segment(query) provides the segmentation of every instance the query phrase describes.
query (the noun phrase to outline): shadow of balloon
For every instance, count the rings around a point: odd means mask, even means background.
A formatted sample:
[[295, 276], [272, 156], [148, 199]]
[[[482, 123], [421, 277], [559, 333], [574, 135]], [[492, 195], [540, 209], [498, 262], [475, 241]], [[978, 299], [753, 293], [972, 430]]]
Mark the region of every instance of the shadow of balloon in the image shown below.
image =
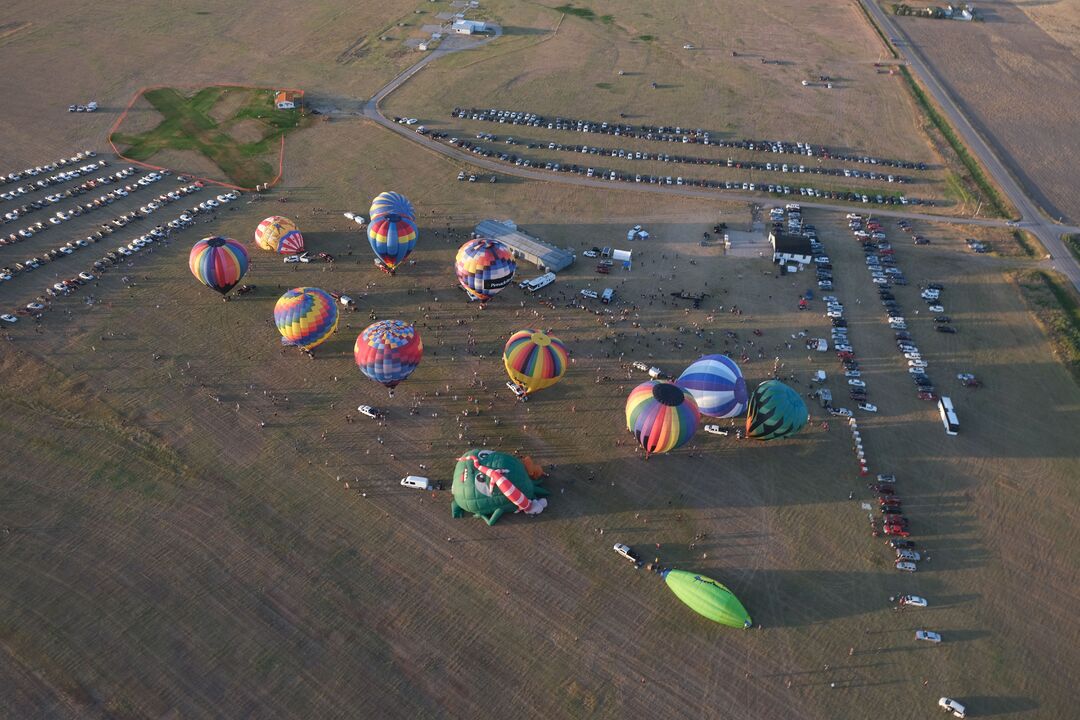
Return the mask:
[[1039, 709], [1040, 705], [1037, 701], [1031, 698], [1016, 696], [967, 696], [959, 699], [966, 707], [977, 711], [979, 717], [999, 715], [1027, 713]]

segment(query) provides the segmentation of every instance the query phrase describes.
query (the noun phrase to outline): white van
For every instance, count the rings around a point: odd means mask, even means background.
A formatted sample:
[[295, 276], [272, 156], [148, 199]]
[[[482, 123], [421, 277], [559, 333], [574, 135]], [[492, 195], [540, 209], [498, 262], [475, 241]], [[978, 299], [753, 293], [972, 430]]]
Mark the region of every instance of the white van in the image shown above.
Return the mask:
[[404, 487], [425, 490], [432, 490], [432, 485], [429, 479], [425, 477], [411, 475], [401, 479], [400, 484]]
[[598, 295], [594, 290], [588, 289], [582, 289], [580, 294], [586, 298], [593, 299], [597, 299]]
[[966, 718], [966, 710], [965, 706], [950, 698], [946, 697], [939, 698], [939, 706], [945, 713], [952, 712], [953, 716], [960, 718]]
[[600, 300], [605, 304], [609, 304], [613, 298], [614, 290], [610, 288], [603, 289]]

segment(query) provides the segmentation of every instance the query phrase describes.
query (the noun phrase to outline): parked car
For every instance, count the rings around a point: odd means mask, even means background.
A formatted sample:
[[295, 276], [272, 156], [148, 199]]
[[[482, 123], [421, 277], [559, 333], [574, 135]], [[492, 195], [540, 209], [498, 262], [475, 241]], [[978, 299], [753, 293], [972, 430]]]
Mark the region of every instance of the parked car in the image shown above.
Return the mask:
[[863, 411], [876, 413], [878, 410], [877, 406], [869, 403], [860, 403], [858, 407]]
[[949, 334], [957, 334], [957, 329], [950, 325], [942, 325], [938, 324], [935, 328], [938, 332]]
[[918, 630], [915, 634], [916, 639], [936, 643], [940, 643], [942, 639], [941, 635], [936, 632], [922, 630]]
[[965, 706], [953, 699], [946, 697], [941, 697], [938, 704], [943, 711], [947, 713], [951, 712], [955, 718], [966, 718], [966, 710]]
[[909, 549], [901, 549], [897, 551], [897, 559], [912, 562], [917, 562], [921, 559], [921, 555], [916, 551]]
[[630, 546], [622, 543], [615, 543], [613, 548], [616, 553], [633, 563], [637, 566], [641, 564], [641, 561], [637, 555]]
[[726, 436], [730, 435], [730, 430], [726, 428], [723, 428], [718, 425], [714, 424], [708, 424], [703, 426], [703, 430], [708, 433], [717, 435]]
[[369, 405], [359, 405], [357, 408], [358, 413], [371, 418], [380, 419], [384, 416], [383, 412]]
[[896, 569], [904, 572], [917, 572], [917, 567], [915, 563], [906, 561], [898, 561], [894, 564]]

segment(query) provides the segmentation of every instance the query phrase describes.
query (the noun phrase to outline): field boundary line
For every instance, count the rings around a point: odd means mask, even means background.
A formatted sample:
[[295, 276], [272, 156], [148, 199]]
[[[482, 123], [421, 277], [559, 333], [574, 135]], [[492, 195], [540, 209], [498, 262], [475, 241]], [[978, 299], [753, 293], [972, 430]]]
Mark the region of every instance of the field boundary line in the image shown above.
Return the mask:
[[[176, 168], [166, 168], [130, 158], [120, 152], [113, 138], [135, 103], [147, 92], [152, 90], [172, 88], [195, 90], [211, 87], [221, 87], [260, 90], [280, 90], [296, 93], [303, 97], [306, 91], [296, 88], [280, 88], [246, 85], [238, 83], [216, 83], [202, 86], [182, 85], [153, 85], [140, 87], [108, 132], [107, 141], [116, 156], [125, 161], [146, 168], [159, 171], [168, 169], [176, 171]], [[184, 174], [202, 182], [244, 192], [258, 192], [258, 188], [250, 188], [185, 172]], [[281, 135], [278, 159], [278, 172], [274, 179], [266, 184], [266, 189], [276, 186], [282, 179], [285, 150], [285, 133]]]

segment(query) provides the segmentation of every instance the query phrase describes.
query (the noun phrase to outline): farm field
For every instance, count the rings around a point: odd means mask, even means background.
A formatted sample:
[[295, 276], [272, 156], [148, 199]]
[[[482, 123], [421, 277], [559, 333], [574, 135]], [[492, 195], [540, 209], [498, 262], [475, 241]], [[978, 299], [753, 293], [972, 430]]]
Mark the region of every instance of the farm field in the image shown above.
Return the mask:
[[[908, 320], [938, 388], [956, 402], [962, 431], [946, 437], [934, 404], [918, 399], [843, 215], [806, 210], [826, 247], [875, 414], [855, 410], [872, 473], [893, 473], [923, 559], [914, 575], [897, 572], [887, 546], [868, 531], [875, 498], [858, 472], [849, 428], [808, 398], [812, 422], [794, 439], [764, 443], [698, 433], [687, 447], [644, 461], [624, 423], [625, 396], [646, 375], [627, 366], [636, 359], [675, 374], [703, 353], [730, 351], [753, 387], [774, 373], [805, 394], [812, 372], [824, 368], [838, 405], [854, 408], [834, 353], [807, 353], [798, 334], [829, 337], [822, 294], [796, 309], [814, 273], [779, 276], [766, 257], [725, 255], [720, 242], [700, 243], [718, 221], [745, 232], [759, 212], [748, 205], [529, 181], [457, 182], [460, 163], [421, 148], [359, 117], [337, 114], [289, 136], [282, 184], [269, 194], [246, 193], [51, 305], [41, 319], [0, 326], [0, 431], [5, 437], [0, 512], [0, 717], [665, 718], [856, 720], [881, 710], [900, 720], [929, 716], [943, 694], [962, 700], [973, 718], [1070, 718], [1080, 657], [1077, 427], [1080, 393], [1014, 286], [1013, 274], [1036, 268], [1004, 230], [915, 222], [932, 244], [916, 247], [891, 219], [884, 226], [911, 285], [894, 289], [905, 308], [919, 308], [919, 283], [940, 282], [957, 335], [937, 333], [926, 310]], [[786, 5], [653, 8], [595, 2], [593, 20], [496, 0], [477, 15], [503, 23], [504, 39], [481, 50], [445, 58], [470, 85], [436, 63], [414, 78], [428, 86], [427, 110], [412, 81], [393, 97], [387, 112], [444, 119], [468, 87], [483, 102], [597, 116], [621, 107], [592, 88], [630, 60], [699, 97], [674, 94], [667, 110], [627, 94], [657, 124], [688, 117], [705, 127], [724, 92], [754, 99], [732, 103], [731, 134], [811, 140], [936, 164], [907, 110], [897, 78], [864, 74], [861, 52], [877, 51], [869, 30], [846, 3], [814, 3], [800, 31]], [[25, 99], [0, 120], [4, 172], [94, 147], [114, 172], [127, 164], [102, 150], [107, 129], [137, 88], [150, 83], [279, 82], [331, 100], [361, 101], [417, 58], [396, 49], [447, 2], [344, 6], [324, 0], [303, 7], [229, 2], [204, 9], [17, 4], [10, 35], [0, 26], [0, 57]], [[578, 261], [535, 296], [512, 285], [483, 308], [466, 303], [452, 273], [455, 250], [482, 218], [511, 218], [527, 231], [577, 253]], [[485, 446], [530, 456], [547, 467], [550, 505], [538, 518], [507, 514], [492, 528], [474, 517], [451, 518], [449, 492], [403, 489], [398, 478], [417, 473], [449, 486], [455, 461], [467, 449]], [[393, 397], [357, 371], [351, 348], [372, 316], [415, 321], [425, 346], [424, 361]], [[312, 360], [280, 344], [271, 310], [285, 289], [308, 285], [346, 293], [358, 301]], [[378, 272], [363, 233], [342, 216], [388, 188], [407, 194], [417, 208], [420, 244], [394, 277]], [[678, 601], [656, 576], [617, 557], [614, 542], [628, 542], [649, 561], [703, 573], [729, 585], [758, 627], [737, 631], [706, 622]], [[568, 376], [523, 404], [512, 399], [500, 357], [507, 336], [523, 326], [551, 331], [573, 350]], [[22, 307], [51, 284], [220, 190], [208, 189], [0, 286], [0, 313]], [[839, 121], [825, 120], [797, 94], [762, 94], [759, 71], [791, 81], [806, 63], [816, 73], [843, 68], [883, 113], [870, 120], [837, 103]], [[224, 303], [192, 277], [186, 263], [191, 244], [209, 234], [234, 237], [251, 252], [250, 293]], [[98, 210], [0, 249], [0, 267], [59, 246], [179, 184], [174, 175]], [[332, 253], [335, 263], [290, 264], [253, 246], [254, 228], [270, 214], [295, 219], [311, 251]], [[723, 91], [681, 53], [691, 41], [716, 63], [787, 46], [798, 65], [750, 65]], [[600, 275], [582, 251], [605, 244], [634, 250], [633, 269]], [[91, 91], [106, 109], [96, 115], [68, 115], [65, 105]], [[581, 289], [615, 289], [615, 304], [577, 307]], [[895, 610], [889, 597], [909, 592], [929, 598], [930, 608]], [[699, 310], [671, 295], [681, 290], [709, 292]], [[775, 30], [765, 51], [750, 46], [767, 19]], [[361, 402], [387, 411], [382, 423], [355, 414]], [[966, 236], [990, 243], [994, 255], [972, 255]], [[67, 27], [96, 37], [75, 53]], [[651, 232], [648, 242], [624, 242], [636, 222]], [[940, 646], [915, 641], [919, 628], [941, 632]], [[984, 388], [961, 388], [960, 372], [976, 372]], [[34, 73], [57, 73], [55, 88], [37, 88]], [[798, 32], [834, 56], [819, 62]], [[266, 44], [291, 22], [284, 47]], [[515, 282], [540, 272], [521, 261]]]
[[1070, 3], [1050, 3], [1042, 8], [1025, 3], [993, 2], [979, 5], [979, 12], [986, 15], [986, 22], [969, 23], [908, 18], [896, 18], [917, 49], [931, 63], [943, 83], [981, 133], [989, 140], [1011, 171], [1053, 218], [1062, 217], [1070, 223], [1080, 216], [1080, 206], [1073, 191], [1080, 134], [1073, 119], [1080, 111], [1080, 48], [1062, 39], [1069, 22], [1076, 22], [1075, 8], [1069, 16]]
[[[933, 169], [919, 194], [949, 203], [951, 197], [942, 163], [917, 123], [917, 113], [897, 77], [874, 65], [883, 59], [881, 44], [854, 4], [822, 3], [795, 12], [748, 2], [713, 4], [685, 3], [662, 14], [614, 3], [590, 3], [597, 18], [590, 20], [562, 14], [540, 5], [492, 4], [507, 33], [499, 41], [474, 52], [456, 55], [425, 69], [382, 104], [387, 115], [416, 117], [433, 130], [455, 132], [464, 125], [449, 116], [454, 107], [500, 108], [590, 120], [703, 128], [722, 138], [765, 138], [823, 144], [839, 151], [924, 162]], [[832, 91], [817, 81], [822, 74], [834, 80]], [[612, 138], [581, 135], [579, 143]]]

